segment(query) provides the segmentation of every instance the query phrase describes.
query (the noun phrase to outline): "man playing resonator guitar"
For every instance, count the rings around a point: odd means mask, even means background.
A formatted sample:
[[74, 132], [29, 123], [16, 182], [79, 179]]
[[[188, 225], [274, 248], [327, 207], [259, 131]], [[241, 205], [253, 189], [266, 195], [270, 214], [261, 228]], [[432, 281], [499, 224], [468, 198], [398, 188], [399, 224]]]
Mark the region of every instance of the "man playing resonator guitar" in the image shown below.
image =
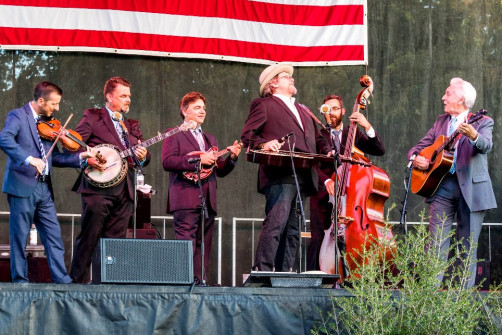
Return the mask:
[[[93, 261], [93, 268], [99, 269], [100, 257], [98, 252], [94, 253], [100, 237], [113, 238], [125, 238], [127, 229], [134, 212], [134, 176], [133, 161], [129, 158], [126, 165], [127, 174], [121, 181], [110, 187], [100, 187], [93, 184], [81, 174], [73, 189], [82, 195], [82, 206], [81, 231], [76, 240], [70, 275], [74, 282], [81, 283], [88, 281], [89, 265]], [[140, 144], [143, 137], [138, 121], [130, 119], [125, 119], [124, 115], [129, 112], [131, 100], [130, 84], [126, 79], [119, 77], [113, 77], [106, 82], [104, 88], [105, 108], [92, 108], [84, 111], [84, 116], [75, 130], [82, 136], [83, 141], [92, 147], [103, 144], [113, 145], [122, 150]], [[150, 160], [150, 155], [144, 147], [138, 146], [134, 151], [141, 165], [146, 166]], [[103, 171], [106, 167], [95, 159], [88, 159], [87, 163], [90, 167]], [[97, 270], [93, 275], [93, 282], [100, 283], [100, 274]]]
[[[249, 114], [241, 136], [244, 146], [253, 149], [261, 149], [265, 152], [276, 153], [281, 149], [288, 150], [289, 146], [284, 137], [292, 135], [289, 143], [293, 143], [295, 152], [311, 154], [326, 154], [330, 152], [330, 146], [318, 131], [310, 112], [293, 97], [297, 92], [295, 81], [292, 76], [294, 69], [290, 64], [281, 63], [271, 65], [263, 70], [259, 78], [259, 87], [260, 98], [256, 98], [251, 102]], [[297, 213], [299, 206], [297, 200], [299, 195], [303, 201], [304, 197], [316, 194], [318, 186], [317, 168], [296, 169], [300, 191], [298, 195], [291, 167], [275, 166], [260, 163], [258, 175], [258, 192], [265, 194], [266, 202], [265, 209], [266, 215], [256, 252], [255, 262], [252, 266], [252, 271], [266, 271], [289, 272], [294, 268], [299, 242], [299, 219]]]

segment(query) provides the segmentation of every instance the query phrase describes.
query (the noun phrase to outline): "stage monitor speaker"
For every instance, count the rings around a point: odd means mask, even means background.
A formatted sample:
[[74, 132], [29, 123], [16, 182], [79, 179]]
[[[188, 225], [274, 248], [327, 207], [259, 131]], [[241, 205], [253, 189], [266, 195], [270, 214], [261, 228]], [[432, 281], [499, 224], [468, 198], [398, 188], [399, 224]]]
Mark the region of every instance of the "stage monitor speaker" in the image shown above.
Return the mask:
[[119, 239], [100, 239], [101, 253], [101, 283], [129, 283], [152, 284], [190, 284], [194, 282], [193, 271], [193, 255], [192, 242], [184, 240]]
[[246, 287], [310, 287], [331, 288], [335, 287], [336, 282], [341, 276], [331, 274], [306, 272], [302, 273], [280, 272], [276, 272], [254, 271], [249, 275], [243, 285]]

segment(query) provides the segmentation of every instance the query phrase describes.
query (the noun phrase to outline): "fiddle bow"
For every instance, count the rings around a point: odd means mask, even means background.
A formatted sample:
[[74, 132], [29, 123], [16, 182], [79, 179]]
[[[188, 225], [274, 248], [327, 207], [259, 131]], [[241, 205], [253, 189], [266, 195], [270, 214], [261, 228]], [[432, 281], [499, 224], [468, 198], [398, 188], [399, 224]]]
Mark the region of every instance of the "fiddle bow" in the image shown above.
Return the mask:
[[[60, 137], [64, 134], [66, 127], [73, 116], [71, 113], [64, 125], [62, 126], [55, 139], [51, 146], [51, 147], [45, 156], [43, 160], [44, 164], [47, 164], [47, 161], [55, 147]], [[35, 174], [35, 178], [38, 178], [40, 174], [40, 173], [37, 172], [36, 176]]]

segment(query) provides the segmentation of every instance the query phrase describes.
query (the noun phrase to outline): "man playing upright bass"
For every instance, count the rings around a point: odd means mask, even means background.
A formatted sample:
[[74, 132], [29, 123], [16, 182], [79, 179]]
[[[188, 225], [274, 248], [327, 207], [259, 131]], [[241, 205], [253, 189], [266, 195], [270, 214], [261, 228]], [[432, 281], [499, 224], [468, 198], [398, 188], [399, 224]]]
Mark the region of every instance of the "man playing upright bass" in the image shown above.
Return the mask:
[[[329, 201], [329, 195], [334, 196], [335, 191], [334, 187], [335, 183], [331, 178], [334, 172], [334, 164], [331, 162], [321, 162], [319, 166], [319, 192], [310, 198], [310, 223], [311, 237], [307, 255], [307, 270], [320, 270], [319, 265], [319, 254], [323, 240], [324, 234], [324, 230], [329, 228], [331, 221], [331, 216], [333, 205]], [[341, 154], [345, 151], [345, 145], [348, 135], [349, 127], [344, 126], [342, 121], [346, 111], [342, 97], [335, 95], [329, 95], [324, 98], [321, 110], [324, 114], [326, 121], [326, 127], [320, 130], [321, 133], [337, 152]], [[354, 145], [363, 152], [368, 154], [380, 156], [385, 153], [385, 146], [381, 139], [363, 114], [358, 111], [351, 114], [349, 120], [356, 123], [364, 129], [364, 131], [357, 131]], [[322, 111], [323, 107], [327, 110]]]

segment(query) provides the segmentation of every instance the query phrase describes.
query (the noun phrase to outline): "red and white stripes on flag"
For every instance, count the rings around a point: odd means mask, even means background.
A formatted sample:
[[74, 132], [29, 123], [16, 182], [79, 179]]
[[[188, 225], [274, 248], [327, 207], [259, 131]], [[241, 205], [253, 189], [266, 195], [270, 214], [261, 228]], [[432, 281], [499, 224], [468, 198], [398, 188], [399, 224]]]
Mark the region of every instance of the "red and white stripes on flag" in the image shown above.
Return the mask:
[[217, 59], [253, 63], [289, 62], [297, 66], [352, 65], [367, 64], [367, 0], [119, 0], [0, 0], [0, 49], [15, 49], [98, 52], [192, 58]]

